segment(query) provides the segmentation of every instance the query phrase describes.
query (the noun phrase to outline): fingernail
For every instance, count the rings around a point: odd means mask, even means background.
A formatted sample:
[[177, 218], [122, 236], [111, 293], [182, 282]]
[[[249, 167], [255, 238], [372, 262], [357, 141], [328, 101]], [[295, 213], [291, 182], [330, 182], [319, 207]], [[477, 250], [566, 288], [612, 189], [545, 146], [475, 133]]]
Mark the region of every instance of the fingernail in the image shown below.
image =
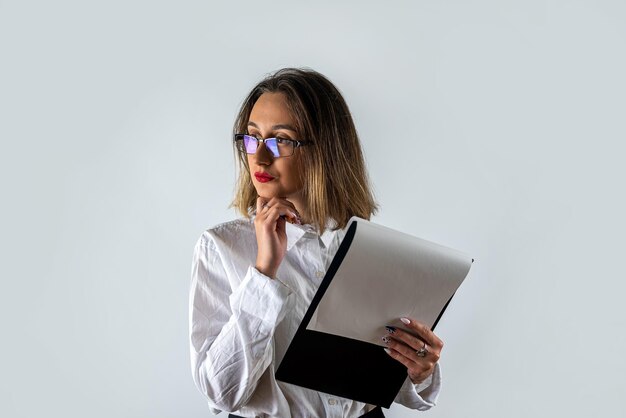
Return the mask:
[[385, 343], [389, 343], [390, 339], [389, 337], [385, 336], [384, 337], [383, 335], [382, 340]]
[[385, 327], [390, 334], [393, 334], [396, 330], [396, 328], [391, 326], [385, 326]]
[[391, 352], [388, 348], [384, 348], [385, 352], [390, 355], [391, 353]]
[[291, 214], [295, 219], [294, 223], [298, 225], [301, 225], [301, 220], [300, 216], [296, 213], [292, 212], [290, 212]]
[[401, 321], [405, 324], [410, 324], [411, 321], [409, 319], [405, 318], [400, 318]]

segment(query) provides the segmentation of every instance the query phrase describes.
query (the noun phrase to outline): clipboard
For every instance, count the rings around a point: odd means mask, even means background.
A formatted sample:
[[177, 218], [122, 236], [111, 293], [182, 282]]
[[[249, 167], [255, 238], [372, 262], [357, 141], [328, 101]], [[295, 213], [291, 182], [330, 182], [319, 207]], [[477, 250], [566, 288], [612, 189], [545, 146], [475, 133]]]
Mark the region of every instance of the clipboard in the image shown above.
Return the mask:
[[[409, 316], [431, 325], [431, 330], [435, 328], [457, 289], [468, 274], [473, 259], [463, 253], [353, 216], [349, 223], [346, 233], [321, 284], [275, 374], [277, 380], [345, 398], [389, 408], [407, 377], [406, 367], [388, 355], [380, 338], [386, 334], [385, 324], [405, 328], [397, 319], [401, 316]], [[430, 319], [419, 315], [419, 309], [410, 312], [404, 307], [401, 312], [394, 311], [393, 302], [381, 300], [376, 306], [386, 312], [387, 316], [377, 316], [376, 311], [368, 318], [346, 318], [350, 312], [361, 312], [360, 316], [368, 316], [363, 307], [372, 306], [368, 293], [359, 283], [365, 286], [379, 283], [375, 281], [381, 271], [387, 272], [382, 293], [407, 295], [405, 289], [413, 290], [421, 285], [427, 288], [425, 274], [441, 273], [456, 276], [449, 278], [445, 292], [441, 293], [433, 306], [429, 306]], [[429, 283], [436, 286], [440, 277], [428, 277]], [[415, 273], [415, 277], [406, 277], [407, 270]], [[453, 263], [455, 268], [445, 268]], [[356, 283], [360, 291], [354, 291]]]

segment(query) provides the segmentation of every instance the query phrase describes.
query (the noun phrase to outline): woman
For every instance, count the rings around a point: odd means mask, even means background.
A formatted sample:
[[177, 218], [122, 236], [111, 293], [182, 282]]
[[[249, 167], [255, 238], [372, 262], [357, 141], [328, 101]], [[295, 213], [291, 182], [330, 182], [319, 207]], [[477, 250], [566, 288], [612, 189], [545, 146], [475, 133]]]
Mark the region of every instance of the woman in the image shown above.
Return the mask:
[[[238, 187], [233, 204], [245, 217], [210, 228], [202, 234], [194, 249], [190, 298], [190, 332], [192, 372], [195, 384], [206, 397], [213, 412], [226, 411], [245, 417], [381, 417], [380, 408], [277, 381], [274, 375], [342, 239], [348, 220], [353, 216], [369, 219], [376, 209], [370, 188], [359, 141], [350, 112], [340, 93], [330, 81], [316, 71], [290, 68], [278, 71], [255, 86], [243, 103], [234, 127], [234, 143], [239, 154], [240, 169]], [[426, 410], [435, 405], [440, 386], [439, 356], [443, 343], [423, 324], [411, 319], [402, 318], [417, 337], [390, 327], [388, 335], [382, 336], [388, 354], [407, 367], [407, 378], [395, 401], [413, 409]]]

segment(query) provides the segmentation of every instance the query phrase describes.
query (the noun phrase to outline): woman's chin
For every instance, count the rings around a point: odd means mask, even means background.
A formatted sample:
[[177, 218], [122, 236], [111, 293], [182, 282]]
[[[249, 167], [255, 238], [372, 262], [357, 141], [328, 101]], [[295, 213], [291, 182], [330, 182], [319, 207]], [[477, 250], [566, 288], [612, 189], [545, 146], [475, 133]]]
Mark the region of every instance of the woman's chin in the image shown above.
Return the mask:
[[278, 191], [264, 189], [262, 188], [257, 188], [257, 195], [267, 200], [268, 200], [275, 197], [279, 197], [279, 195]]
[[257, 191], [257, 195], [266, 199], [270, 199], [276, 197], [282, 197], [284, 196], [278, 188], [267, 185], [262, 184], [255, 187], [256, 191]]

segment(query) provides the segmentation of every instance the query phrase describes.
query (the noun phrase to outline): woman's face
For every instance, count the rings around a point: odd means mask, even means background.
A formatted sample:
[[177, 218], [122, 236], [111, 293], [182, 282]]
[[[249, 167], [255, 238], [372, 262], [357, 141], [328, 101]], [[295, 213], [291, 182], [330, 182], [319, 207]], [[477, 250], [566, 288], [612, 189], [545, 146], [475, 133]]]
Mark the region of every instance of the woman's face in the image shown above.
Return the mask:
[[[295, 204], [298, 210], [302, 211], [301, 191], [303, 186], [301, 162], [299, 156], [301, 149], [295, 149], [293, 155], [289, 156], [274, 157], [270, 150], [268, 150], [264, 143], [260, 143], [255, 154], [248, 154], [248, 163], [253, 184], [259, 196], [268, 199], [275, 197], [285, 198]], [[258, 138], [270, 138], [274, 137], [297, 140], [303, 140], [297, 134], [295, 121], [289, 113], [284, 93], [264, 93], [257, 100], [250, 114], [247, 128], [249, 134]]]

